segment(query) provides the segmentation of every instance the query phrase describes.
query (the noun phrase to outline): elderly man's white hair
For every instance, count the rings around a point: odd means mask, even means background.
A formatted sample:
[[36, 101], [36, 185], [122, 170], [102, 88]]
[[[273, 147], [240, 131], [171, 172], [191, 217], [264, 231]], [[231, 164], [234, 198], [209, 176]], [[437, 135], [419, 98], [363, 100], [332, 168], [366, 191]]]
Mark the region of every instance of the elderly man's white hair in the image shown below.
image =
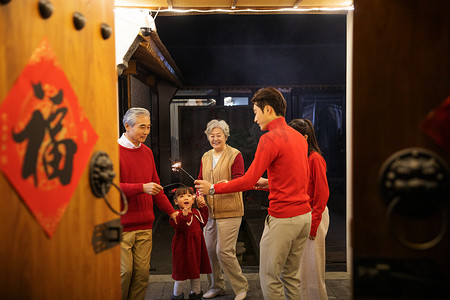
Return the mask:
[[214, 119], [209, 122], [208, 123], [206, 127], [205, 134], [208, 136], [214, 128], [218, 128], [222, 129], [223, 133], [227, 139], [230, 135], [229, 125], [223, 120], [220, 120]]
[[142, 116], [146, 116], [150, 118], [150, 114], [148, 110], [144, 108], [138, 107], [133, 107], [135, 108], [130, 108], [125, 114], [123, 118], [123, 126], [124, 124], [124, 127], [127, 122], [132, 128], [136, 122], [137, 117]]

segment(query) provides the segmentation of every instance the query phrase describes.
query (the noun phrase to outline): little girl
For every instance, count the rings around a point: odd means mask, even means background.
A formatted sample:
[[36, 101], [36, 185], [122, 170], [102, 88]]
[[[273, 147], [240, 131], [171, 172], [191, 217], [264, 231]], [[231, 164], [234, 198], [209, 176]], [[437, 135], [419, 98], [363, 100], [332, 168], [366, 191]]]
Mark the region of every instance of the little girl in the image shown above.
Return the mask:
[[174, 198], [174, 202], [179, 208], [179, 213], [176, 219], [176, 224], [171, 218], [169, 222], [175, 231], [172, 243], [172, 258], [173, 268], [172, 277], [175, 281], [173, 293], [170, 300], [184, 299], [183, 288], [185, 280], [190, 279], [191, 287], [191, 292], [188, 299], [202, 299], [200, 274], [207, 274], [212, 272], [210, 266], [209, 259], [202, 229], [206, 224], [208, 220], [208, 210], [203, 195], [198, 195], [196, 203], [199, 209], [192, 208], [195, 198], [193, 189], [186, 186], [182, 186], [175, 191]]

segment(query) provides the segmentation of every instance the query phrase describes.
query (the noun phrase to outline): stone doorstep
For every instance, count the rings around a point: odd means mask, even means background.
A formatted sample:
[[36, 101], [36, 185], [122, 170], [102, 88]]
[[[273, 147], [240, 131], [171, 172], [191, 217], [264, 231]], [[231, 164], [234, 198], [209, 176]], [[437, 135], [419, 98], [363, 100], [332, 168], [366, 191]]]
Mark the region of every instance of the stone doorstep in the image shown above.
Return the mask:
[[[326, 280], [350, 280], [351, 278], [351, 274], [347, 272], [326, 272], [325, 277]], [[150, 274], [150, 277], [149, 282], [173, 282], [171, 275], [154, 275]], [[259, 274], [257, 273], [244, 273], [244, 276], [250, 281], [254, 280], [259, 281]], [[203, 274], [201, 274], [201, 281], [207, 281], [207, 275]]]

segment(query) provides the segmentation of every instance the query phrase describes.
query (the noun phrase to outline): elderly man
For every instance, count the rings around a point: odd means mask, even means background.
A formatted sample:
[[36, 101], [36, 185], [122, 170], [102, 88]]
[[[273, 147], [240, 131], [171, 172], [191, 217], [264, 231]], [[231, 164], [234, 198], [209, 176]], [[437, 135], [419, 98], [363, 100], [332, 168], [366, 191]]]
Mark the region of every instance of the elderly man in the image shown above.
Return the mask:
[[[264, 88], [255, 93], [252, 100], [255, 117], [254, 121], [259, 125], [262, 131], [270, 131], [261, 137], [256, 151], [254, 160], [244, 176], [227, 182], [212, 184], [207, 181], [201, 180], [195, 181], [195, 187], [205, 194], [221, 194], [249, 190], [253, 188], [269, 188], [269, 197], [270, 203], [263, 233], [260, 243], [260, 279], [264, 300], [300, 299], [300, 283], [299, 264], [304, 245], [309, 235], [311, 223], [311, 209], [307, 192], [309, 179], [308, 150], [306, 139], [298, 132], [287, 125], [285, 120], [286, 102], [282, 94], [274, 88]], [[260, 178], [267, 169], [268, 180]]]
[[130, 108], [124, 116], [123, 121], [126, 131], [118, 140], [120, 161], [120, 186], [128, 200], [128, 212], [120, 218], [123, 229], [121, 248], [121, 273], [122, 299], [144, 299], [147, 285], [149, 279], [150, 259], [152, 247], [152, 227], [155, 217], [153, 209], [153, 203], [170, 216], [175, 222], [177, 213], [165, 195], [156, 171], [153, 154], [150, 148], [143, 144], [149, 134], [151, 125], [149, 111], [143, 108]]

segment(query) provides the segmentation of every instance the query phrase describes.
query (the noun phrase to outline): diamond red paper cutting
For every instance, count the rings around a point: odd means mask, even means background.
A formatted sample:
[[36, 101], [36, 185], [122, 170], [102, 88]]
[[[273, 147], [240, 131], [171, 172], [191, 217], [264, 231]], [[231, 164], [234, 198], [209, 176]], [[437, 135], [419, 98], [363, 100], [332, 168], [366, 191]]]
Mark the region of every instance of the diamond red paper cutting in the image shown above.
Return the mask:
[[21, 197], [48, 236], [52, 237], [70, 201], [88, 161], [98, 136], [83, 113], [76, 96], [47, 39], [44, 39], [35, 50], [30, 59], [0, 106], [0, 125], [1, 131], [0, 168]]
[[428, 113], [425, 119], [422, 121], [421, 126], [422, 130], [431, 138], [445, 151], [450, 155], [450, 96], [449, 96], [435, 109]]

